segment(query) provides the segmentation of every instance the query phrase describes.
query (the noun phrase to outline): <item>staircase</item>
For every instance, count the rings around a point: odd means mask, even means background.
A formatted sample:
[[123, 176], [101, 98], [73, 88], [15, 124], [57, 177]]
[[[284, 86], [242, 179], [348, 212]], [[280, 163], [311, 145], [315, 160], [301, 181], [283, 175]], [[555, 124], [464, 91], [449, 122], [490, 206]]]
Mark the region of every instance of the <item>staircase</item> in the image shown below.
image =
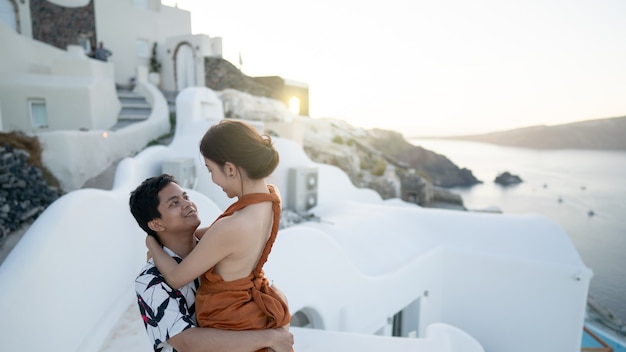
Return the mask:
[[117, 130], [134, 123], [146, 120], [150, 116], [152, 108], [151, 107], [143, 96], [130, 90], [121, 89], [117, 89], [118, 98], [122, 106], [122, 108], [119, 114], [117, 123], [111, 127], [111, 130]]

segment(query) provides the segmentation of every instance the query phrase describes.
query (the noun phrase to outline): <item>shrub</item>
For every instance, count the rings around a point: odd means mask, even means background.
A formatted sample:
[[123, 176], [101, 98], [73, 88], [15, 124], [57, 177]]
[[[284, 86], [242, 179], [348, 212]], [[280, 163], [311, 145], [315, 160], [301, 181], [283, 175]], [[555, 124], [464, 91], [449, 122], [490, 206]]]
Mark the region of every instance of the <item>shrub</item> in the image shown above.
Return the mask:
[[376, 176], [381, 176], [385, 173], [387, 165], [387, 162], [383, 159], [378, 159], [375, 166], [372, 171], [372, 174]]
[[343, 138], [341, 136], [337, 135], [335, 135], [332, 140], [333, 143], [340, 144], [344, 144]]

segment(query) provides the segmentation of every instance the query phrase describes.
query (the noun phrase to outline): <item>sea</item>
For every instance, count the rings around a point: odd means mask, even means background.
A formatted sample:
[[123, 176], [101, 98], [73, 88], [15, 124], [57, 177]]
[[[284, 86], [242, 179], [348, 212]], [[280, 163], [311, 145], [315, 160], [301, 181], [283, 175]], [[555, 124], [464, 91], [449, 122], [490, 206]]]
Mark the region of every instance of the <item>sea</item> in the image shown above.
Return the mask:
[[[626, 151], [570, 150], [540, 150], [501, 146], [474, 142], [437, 139], [409, 139], [412, 144], [445, 156], [458, 166], [469, 169], [483, 183], [468, 188], [453, 188], [449, 190], [462, 196], [465, 207], [469, 210], [499, 209], [504, 213], [540, 213], [558, 223], [567, 232], [583, 261], [593, 272], [589, 292], [590, 297], [626, 324]], [[500, 186], [494, 182], [495, 177], [505, 171], [520, 176], [523, 182], [513, 186]]]

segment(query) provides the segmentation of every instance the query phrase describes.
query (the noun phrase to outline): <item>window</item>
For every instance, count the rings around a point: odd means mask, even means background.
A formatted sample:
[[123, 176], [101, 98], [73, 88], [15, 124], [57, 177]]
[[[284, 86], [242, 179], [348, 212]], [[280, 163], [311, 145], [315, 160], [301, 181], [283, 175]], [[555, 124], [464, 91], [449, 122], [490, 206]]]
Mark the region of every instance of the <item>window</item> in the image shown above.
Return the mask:
[[136, 42], [136, 48], [137, 56], [140, 58], [149, 58], [150, 56], [150, 46], [148, 40], [138, 39]]
[[161, 0], [132, 0], [133, 7], [140, 9], [147, 10], [156, 11], [154, 12], [159, 12], [161, 8]]
[[36, 128], [47, 128], [48, 126], [46, 106], [44, 99], [28, 99], [31, 122], [31, 125]]
[[137, 8], [144, 9], [148, 9], [148, 0], [132, 0], [133, 4], [134, 7]]

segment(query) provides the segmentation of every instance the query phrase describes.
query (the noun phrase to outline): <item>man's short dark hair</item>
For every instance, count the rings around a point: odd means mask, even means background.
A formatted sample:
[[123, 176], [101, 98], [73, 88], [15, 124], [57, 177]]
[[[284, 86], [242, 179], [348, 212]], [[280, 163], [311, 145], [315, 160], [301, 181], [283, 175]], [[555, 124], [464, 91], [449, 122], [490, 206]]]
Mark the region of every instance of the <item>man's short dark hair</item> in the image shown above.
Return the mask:
[[166, 174], [162, 174], [158, 176], [151, 177], [143, 181], [135, 190], [131, 192], [129, 201], [130, 211], [140, 227], [149, 235], [153, 236], [159, 240], [156, 232], [149, 228], [148, 223], [153, 220], [161, 217], [158, 207], [160, 203], [158, 193], [170, 183], [177, 183], [173, 176]]

